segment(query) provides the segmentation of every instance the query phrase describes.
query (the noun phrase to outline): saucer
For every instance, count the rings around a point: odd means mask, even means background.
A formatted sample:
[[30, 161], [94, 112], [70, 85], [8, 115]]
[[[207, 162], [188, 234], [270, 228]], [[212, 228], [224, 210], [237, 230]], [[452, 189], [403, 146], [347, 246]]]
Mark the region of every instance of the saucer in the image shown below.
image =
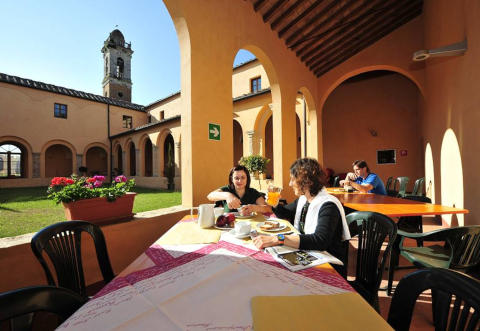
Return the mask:
[[240, 239], [246, 238], [250, 236], [250, 232], [249, 232], [245, 234], [237, 234], [235, 230], [236, 229], [233, 229], [228, 232], [228, 233], [234, 237]]

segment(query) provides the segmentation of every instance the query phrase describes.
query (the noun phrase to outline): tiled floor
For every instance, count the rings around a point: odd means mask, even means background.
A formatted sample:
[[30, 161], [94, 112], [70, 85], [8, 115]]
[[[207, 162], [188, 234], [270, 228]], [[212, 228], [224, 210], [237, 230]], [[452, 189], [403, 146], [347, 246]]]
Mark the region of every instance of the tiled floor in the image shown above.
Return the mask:
[[[427, 291], [421, 295], [417, 301], [413, 315], [410, 330], [434, 330], [431, 308], [431, 297]], [[385, 321], [387, 318], [391, 301], [391, 297], [387, 296], [386, 291], [379, 291], [379, 298], [380, 312]], [[357, 246], [356, 239], [351, 240], [351, 245], [349, 261], [348, 275], [355, 275], [356, 254], [355, 250]], [[433, 218], [425, 217], [423, 221], [424, 232], [426, 232], [441, 228], [441, 224]], [[404, 269], [395, 271], [393, 286], [395, 286], [401, 278], [407, 274], [415, 271], [417, 269]], [[383, 274], [383, 279], [380, 287], [386, 287], [388, 278], [388, 269]], [[404, 259], [400, 258], [400, 266], [406, 266], [411, 265]], [[412, 240], [412, 246], [414, 243]]]

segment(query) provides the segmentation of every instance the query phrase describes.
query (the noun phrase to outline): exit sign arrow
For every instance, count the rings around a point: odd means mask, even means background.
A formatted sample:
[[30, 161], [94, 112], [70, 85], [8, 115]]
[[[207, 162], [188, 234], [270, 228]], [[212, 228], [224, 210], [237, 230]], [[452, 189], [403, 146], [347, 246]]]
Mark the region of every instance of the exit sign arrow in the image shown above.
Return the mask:
[[219, 124], [209, 123], [208, 124], [208, 131], [209, 139], [211, 140], [215, 140], [219, 141], [221, 136], [221, 128]]

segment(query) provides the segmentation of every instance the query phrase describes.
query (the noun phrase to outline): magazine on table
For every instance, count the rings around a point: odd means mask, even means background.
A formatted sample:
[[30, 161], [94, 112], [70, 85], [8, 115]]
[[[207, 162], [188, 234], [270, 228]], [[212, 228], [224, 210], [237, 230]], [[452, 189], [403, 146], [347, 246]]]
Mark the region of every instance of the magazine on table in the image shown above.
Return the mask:
[[332, 255], [326, 251], [302, 250], [297, 249], [286, 246], [275, 246], [266, 248], [265, 251], [272, 255], [276, 261], [280, 263], [292, 271], [297, 271], [319, 265], [326, 263], [343, 265], [342, 261]]

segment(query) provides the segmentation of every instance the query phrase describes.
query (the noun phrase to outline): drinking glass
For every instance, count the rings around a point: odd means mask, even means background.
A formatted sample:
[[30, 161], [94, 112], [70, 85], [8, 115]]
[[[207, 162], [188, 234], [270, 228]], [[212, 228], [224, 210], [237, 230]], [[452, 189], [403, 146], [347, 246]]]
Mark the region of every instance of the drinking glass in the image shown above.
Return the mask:
[[271, 206], [274, 207], [275, 207], [278, 205], [280, 197], [280, 194], [282, 190], [282, 188], [273, 185], [269, 185], [268, 188], [267, 194], [267, 198], [266, 203]]

